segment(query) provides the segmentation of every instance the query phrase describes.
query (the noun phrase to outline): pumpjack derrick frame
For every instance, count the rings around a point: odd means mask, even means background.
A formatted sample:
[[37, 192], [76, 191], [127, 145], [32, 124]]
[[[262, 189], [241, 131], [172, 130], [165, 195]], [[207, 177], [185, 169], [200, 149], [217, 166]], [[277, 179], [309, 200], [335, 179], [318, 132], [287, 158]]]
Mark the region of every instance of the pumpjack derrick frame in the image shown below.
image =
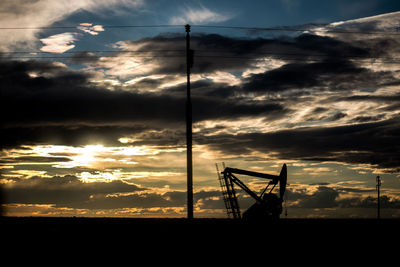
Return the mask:
[[[280, 215], [282, 212], [282, 204], [287, 182], [287, 167], [284, 163], [279, 176], [250, 171], [227, 167], [223, 166], [224, 170], [220, 173], [217, 164], [217, 172], [228, 216], [234, 219], [257, 220], [274, 220], [279, 219]], [[259, 195], [247, 187], [241, 180], [237, 178], [235, 174], [244, 175], [270, 180], [266, 187]], [[235, 188], [234, 185], [238, 186], [245, 192], [251, 196], [256, 202], [248, 209], [242, 215], [239, 206]], [[272, 192], [279, 183], [279, 196], [273, 193]]]

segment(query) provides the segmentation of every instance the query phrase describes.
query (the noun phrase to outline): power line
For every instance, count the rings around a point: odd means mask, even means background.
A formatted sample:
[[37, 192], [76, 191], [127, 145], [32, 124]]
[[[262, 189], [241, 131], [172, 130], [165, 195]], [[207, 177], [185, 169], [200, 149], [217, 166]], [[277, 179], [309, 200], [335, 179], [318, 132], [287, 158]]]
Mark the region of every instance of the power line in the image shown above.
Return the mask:
[[161, 57], [159, 58], [178, 57], [185, 57], [185, 55], [158, 55], [144, 56], [140, 55], [124, 56], [117, 55], [119, 56], [75, 56], [77, 57], [71, 56], [11, 56], [6, 58], [10, 59], [8, 58], [15, 59], [23, 58], [38, 59], [82, 59], [101, 58], [156, 58]]
[[[278, 31], [301, 32], [317, 32], [332, 33], [355, 34], [379, 34], [396, 35], [400, 35], [400, 32], [396, 31], [370, 31], [348, 30], [332, 29], [326, 28], [328, 29], [306, 28], [297, 28], [288, 26], [276, 27], [257, 27], [235, 26], [211, 25], [193, 25], [193, 27], [204, 28], [209, 28], [230, 29], [239, 30], [262, 31]], [[329, 27], [329, 24], [322, 24], [317, 27]], [[311, 26], [316, 26], [312, 23]]]
[[[51, 59], [55, 60], [59, 59], [80, 60], [78, 59], [85, 60], [105, 58], [149, 58], [147, 59], [156, 58], [183, 58], [186, 56], [184, 54], [174, 55], [156, 55], [115, 55], [97, 56], [93, 55], [83, 56], [10, 56], [5, 58], [8, 59]], [[289, 56], [296, 56], [296, 54], [273, 54], [277, 56], [273, 59], [278, 59], [287, 60], [293, 62], [320, 62], [325, 59], [329, 59], [329, 56], [315, 55], [311, 55], [307, 56], [303, 54], [297, 54], [297, 56], [303, 56], [301, 57], [286, 57]], [[228, 59], [237, 60], [242, 59], [249, 60], [253, 60], [260, 61], [266, 59], [262, 57], [255, 57], [220, 55], [195, 55], [194, 58], [209, 58]], [[390, 59], [384, 60], [386, 59], [364, 58], [357, 58], [355, 59], [350, 57], [346, 58], [353, 61], [364, 62], [372, 64], [382, 63], [393, 64], [400, 64], [400, 58]]]
[[[70, 54], [89, 53], [144, 53], [165, 52], [185, 52], [184, 50], [180, 49], [181, 50], [177, 49], [173, 50], [87, 50], [67, 51], [63, 52], [63, 54]], [[40, 51], [8, 51], [6, 52], [0, 52], [0, 55], [5, 54], [53, 54], [56, 52]]]
[[[331, 55], [320, 53], [298, 53], [280, 52], [264, 51], [236, 53], [233, 51], [228, 51], [225, 49], [215, 49], [209, 50], [199, 49], [195, 49], [196, 53], [196, 56], [205, 57], [214, 57], [214, 55], [200, 55], [197, 53], [217, 53], [217, 57], [221, 56], [221, 54], [228, 54], [221, 57], [231, 57], [250, 58], [249, 55], [255, 55], [252, 57], [259, 57], [260, 55], [283, 56], [292, 56], [313, 57], [317, 57], [328, 58], [333, 56]], [[110, 53], [114, 53], [123, 54], [130, 53], [134, 54], [149, 53], [161, 53], [166, 52], [168, 53], [173, 52], [177, 52], [186, 53], [183, 49], [173, 49], [169, 50], [88, 50], [66, 51], [61, 54], [74, 54], [76, 55], [71, 57], [97, 57], [93, 54]], [[55, 52], [41, 51], [9, 51], [7, 52], [0, 52], [0, 55], [17, 54], [55, 54]], [[382, 57], [377, 56], [344, 54], [340, 54], [340, 57], [349, 58], [357, 58], [365, 60], [378, 59]], [[115, 57], [124, 57], [119, 55]], [[107, 57], [105, 56], [97, 56], [100, 57]], [[81, 55], [85, 53], [88, 55]], [[168, 56], [172, 56], [169, 53]], [[336, 53], [334, 56], [338, 56]]]
[[[72, 26], [73, 25], [69, 26], [53, 26], [33, 27], [0, 27], [0, 30], [31, 30], [52, 29], [75, 29], [78, 27], [92, 27], [97, 25], [86, 26], [82, 25]], [[111, 28], [109, 29], [116, 28], [161, 28], [184, 27], [184, 25], [100, 25], [98, 25], [103, 27], [101, 28]]]
[[[135, 57], [140, 58], [151, 58], [184, 57], [186, 52], [182, 49], [159, 49], [157, 50], [90, 50], [68, 51], [61, 53], [64, 54], [74, 54], [71, 56], [54, 56], [55, 52], [41, 51], [16, 51], [0, 52], [0, 56], [4, 55], [4, 58], [9, 59], [27, 58], [28, 59], [71, 59], [75, 60], [80, 59], [109, 58], [131, 58]], [[196, 53], [195, 58], [216, 58], [235, 59], [258, 60], [264, 60], [266, 56], [270, 56], [275, 59], [285, 59], [291, 61], [319, 61], [325, 59], [330, 59], [337, 56], [355, 61], [374, 61], [374, 63], [398, 63], [400, 58], [385, 58], [377, 56], [344, 54], [332, 55], [321, 53], [302, 53], [276, 52], [263, 50], [255, 52], [236, 53], [233, 51], [228, 51], [225, 49], [215, 49], [209, 50], [199, 49], [195, 49]], [[100, 55], [104, 53], [112, 55]], [[125, 55], [127, 54], [135, 54], [133, 55]], [[50, 55], [48, 56], [41, 56], [43, 55]], [[24, 54], [30, 54], [27, 56]]]
[[[311, 28], [300, 28], [288, 26], [274, 27], [256, 27], [238, 26], [216, 25], [191, 25], [192, 28], [203, 28], [226, 29], [236, 30], [257, 31], [270, 31], [293, 32], [320, 32], [329, 33], [352, 34], [359, 34], [372, 35], [376, 34], [391, 35], [399, 36], [400, 32], [396, 31], [372, 31], [350, 30], [344, 30], [329, 28], [329, 24], [309, 24], [309, 26], [316, 27], [326, 27], [325, 29]], [[183, 27], [186, 25], [168, 24], [161, 24], [159, 25], [98, 25], [104, 28], [112, 29], [123, 28], [176, 28]], [[0, 30], [39, 30], [62, 29], [75, 29], [78, 27], [82, 27], [82, 25], [72, 26], [71, 24], [66, 26], [54, 26], [32, 27], [0, 27]]]

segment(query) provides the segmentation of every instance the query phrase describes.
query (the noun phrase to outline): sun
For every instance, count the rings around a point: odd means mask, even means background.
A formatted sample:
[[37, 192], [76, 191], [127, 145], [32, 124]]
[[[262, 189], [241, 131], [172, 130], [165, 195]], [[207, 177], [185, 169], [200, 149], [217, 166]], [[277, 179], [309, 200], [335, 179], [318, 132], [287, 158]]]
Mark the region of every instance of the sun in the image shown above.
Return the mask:
[[75, 165], [82, 166], [91, 166], [95, 164], [98, 160], [97, 156], [102, 153], [106, 150], [104, 146], [102, 145], [87, 145], [80, 149], [80, 154], [72, 158]]

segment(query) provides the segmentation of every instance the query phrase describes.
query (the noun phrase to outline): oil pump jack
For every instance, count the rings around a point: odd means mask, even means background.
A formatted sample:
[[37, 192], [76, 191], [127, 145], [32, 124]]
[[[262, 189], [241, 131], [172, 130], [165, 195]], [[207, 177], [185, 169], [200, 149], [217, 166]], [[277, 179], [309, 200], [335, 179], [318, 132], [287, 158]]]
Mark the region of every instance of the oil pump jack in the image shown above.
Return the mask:
[[[285, 163], [282, 168], [279, 176], [250, 171], [227, 167], [223, 166], [224, 170], [220, 173], [217, 164], [217, 172], [222, 191], [225, 204], [227, 211], [229, 217], [233, 217], [233, 219], [256, 220], [277, 220], [282, 212], [283, 197], [285, 192], [287, 180], [287, 167]], [[241, 180], [236, 177], [236, 174], [266, 179], [270, 180], [266, 187], [259, 195], [248, 188]], [[257, 201], [241, 215], [235, 188], [234, 185], [238, 186], [245, 192]], [[272, 192], [279, 182], [279, 197]]]

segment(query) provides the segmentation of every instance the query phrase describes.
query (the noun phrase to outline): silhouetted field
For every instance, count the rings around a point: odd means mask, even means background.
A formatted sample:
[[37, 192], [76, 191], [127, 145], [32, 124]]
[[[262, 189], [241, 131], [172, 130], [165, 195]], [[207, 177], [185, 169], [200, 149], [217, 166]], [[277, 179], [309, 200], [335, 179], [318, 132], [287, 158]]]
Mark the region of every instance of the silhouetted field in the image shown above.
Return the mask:
[[[122, 257], [128, 260], [139, 258], [174, 262], [176, 258], [193, 257], [193, 262], [210, 259], [224, 261], [228, 259], [233, 263], [238, 259], [255, 259], [263, 263], [273, 258], [278, 261], [297, 260], [303, 259], [307, 261], [320, 258], [319, 256], [333, 257], [337, 260], [353, 258], [357, 260], [377, 256], [374, 251], [382, 251], [382, 247], [388, 246], [394, 248], [393, 244], [399, 239], [400, 220], [348, 219], [285, 219], [272, 223], [254, 223], [224, 219], [195, 219], [191, 221], [184, 219], [87, 218], [2, 217], [0, 221], [1, 231], [1, 244], [11, 253], [18, 252], [22, 255], [56, 255], [57, 259], [76, 259], [80, 255], [98, 260], [111, 255], [117, 259]], [[5, 256], [10, 254], [3, 252]]]
[[236, 221], [228, 219], [195, 219], [191, 221], [185, 219], [145, 218], [141, 219], [135, 218], [112, 218], [56, 217], [1, 217], [0, 222], [3, 236], [13, 237], [49, 237], [70, 238], [75, 237], [79, 238], [90, 237], [118, 238], [122, 236], [127, 237], [146, 238], [163, 237], [170, 238], [190, 235], [202, 238], [218, 236], [222, 238], [237, 237], [268, 236], [276, 238], [281, 237], [306, 237], [321, 238], [334, 235], [362, 237], [375, 236], [379, 234], [386, 235], [394, 235], [399, 233], [400, 219], [284, 219], [274, 222], [252, 222]]

